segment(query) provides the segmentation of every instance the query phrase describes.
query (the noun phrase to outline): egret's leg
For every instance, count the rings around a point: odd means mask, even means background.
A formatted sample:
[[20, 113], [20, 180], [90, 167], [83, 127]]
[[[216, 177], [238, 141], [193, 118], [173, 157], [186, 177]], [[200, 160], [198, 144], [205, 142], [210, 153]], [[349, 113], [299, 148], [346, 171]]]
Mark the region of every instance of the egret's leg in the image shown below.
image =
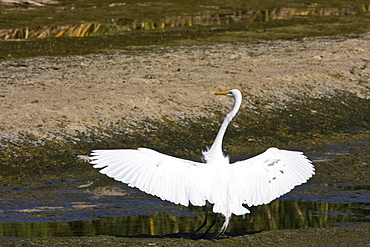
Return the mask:
[[205, 218], [203, 223], [189, 236], [192, 237], [202, 228], [207, 224], [208, 216], [208, 200], [205, 205]]
[[[201, 237], [202, 238], [203, 238], [207, 235], [211, 228], [215, 225], [217, 217], [218, 214], [216, 212], [214, 215], [214, 218], [211, 225], [210, 226], [206, 231]], [[215, 235], [214, 237], [211, 238], [215, 238], [219, 235]]]

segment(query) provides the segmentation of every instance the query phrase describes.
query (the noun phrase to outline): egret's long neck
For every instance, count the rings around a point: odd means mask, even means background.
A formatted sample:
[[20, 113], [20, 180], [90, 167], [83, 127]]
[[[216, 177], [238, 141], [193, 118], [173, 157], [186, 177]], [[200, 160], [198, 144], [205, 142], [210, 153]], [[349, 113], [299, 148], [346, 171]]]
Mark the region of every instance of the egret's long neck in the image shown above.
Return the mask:
[[[204, 157], [207, 161], [208, 159], [206, 158], [212, 158], [212, 157], [216, 158], [216, 156], [223, 155], [222, 148], [222, 143], [224, 135], [229, 124], [233, 118], [237, 113], [240, 107], [241, 103], [241, 97], [234, 97], [235, 101], [234, 100], [234, 105], [232, 109], [227, 115], [224, 120], [211, 147], [205, 154], [204, 152], [205, 157]], [[211, 157], [206, 157], [208, 156], [213, 156]]]

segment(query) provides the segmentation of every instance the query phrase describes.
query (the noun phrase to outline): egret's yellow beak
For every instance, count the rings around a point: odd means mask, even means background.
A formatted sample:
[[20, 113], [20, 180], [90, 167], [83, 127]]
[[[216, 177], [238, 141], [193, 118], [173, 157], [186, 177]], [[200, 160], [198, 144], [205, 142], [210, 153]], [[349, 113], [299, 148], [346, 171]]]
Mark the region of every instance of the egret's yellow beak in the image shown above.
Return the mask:
[[232, 92], [230, 91], [226, 91], [222, 92], [218, 92], [214, 94], [216, 95], [226, 95]]

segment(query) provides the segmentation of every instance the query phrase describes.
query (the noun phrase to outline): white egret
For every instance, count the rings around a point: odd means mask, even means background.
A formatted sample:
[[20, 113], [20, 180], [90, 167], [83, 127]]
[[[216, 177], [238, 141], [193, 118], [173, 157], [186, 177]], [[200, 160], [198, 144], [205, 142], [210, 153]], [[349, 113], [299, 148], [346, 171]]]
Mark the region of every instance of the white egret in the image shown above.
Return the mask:
[[263, 153], [251, 158], [233, 163], [229, 163], [229, 157], [222, 152], [222, 140], [228, 125], [239, 109], [242, 99], [241, 91], [234, 89], [229, 91], [214, 93], [218, 95], [226, 95], [234, 98], [234, 105], [231, 111], [225, 118], [211, 147], [202, 153], [202, 163], [169, 156], [147, 148], [106, 150], [94, 150], [91, 154], [91, 163], [94, 168], [102, 168], [101, 173], [155, 196], [168, 201], [186, 206], [190, 203], [195, 206], [205, 206], [207, 201], [213, 205], [213, 213], [220, 213], [226, 218], [219, 233], [224, 233], [232, 215], [243, 215], [251, 212], [242, 205], [247, 203], [248, 207], [266, 204], [288, 192], [296, 186], [306, 182], [315, 172], [314, 166], [301, 152], [282, 150], [273, 147], [268, 149]]

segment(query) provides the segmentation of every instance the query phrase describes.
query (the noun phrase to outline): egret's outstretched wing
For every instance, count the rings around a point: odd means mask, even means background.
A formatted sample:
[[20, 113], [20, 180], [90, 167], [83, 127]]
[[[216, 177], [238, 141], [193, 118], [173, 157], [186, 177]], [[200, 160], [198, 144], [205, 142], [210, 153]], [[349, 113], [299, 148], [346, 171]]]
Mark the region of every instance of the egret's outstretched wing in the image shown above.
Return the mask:
[[136, 150], [132, 149], [100, 150], [94, 150], [91, 154], [91, 163], [94, 168], [104, 168], [100, 170], [101, 173], [127, 184], [132, 187], [136, 187], [145, 192], [159, 197], [163, 200], [167, 200], [177, 204], [188, 206], [189, 202], [195, 206], [201, 206], [205, 205], [205, 201], [201, 178], [203, 174], [205, 164], [168, 156], [147, 148], [140, 148]]
[[255, 206], [268, 203], [293, 189], [296, 186], [306, 182], [309, 178], [313, 176], [316, 171], [310, 161], [301, 152], [281, 150], [274, 148], [270, 148], [261, 154], [246, 160], [237, 162], [230, 164], [230, 170], [231, 170], [235, 180], [235, 188], [241, 202], [250, 206]]

